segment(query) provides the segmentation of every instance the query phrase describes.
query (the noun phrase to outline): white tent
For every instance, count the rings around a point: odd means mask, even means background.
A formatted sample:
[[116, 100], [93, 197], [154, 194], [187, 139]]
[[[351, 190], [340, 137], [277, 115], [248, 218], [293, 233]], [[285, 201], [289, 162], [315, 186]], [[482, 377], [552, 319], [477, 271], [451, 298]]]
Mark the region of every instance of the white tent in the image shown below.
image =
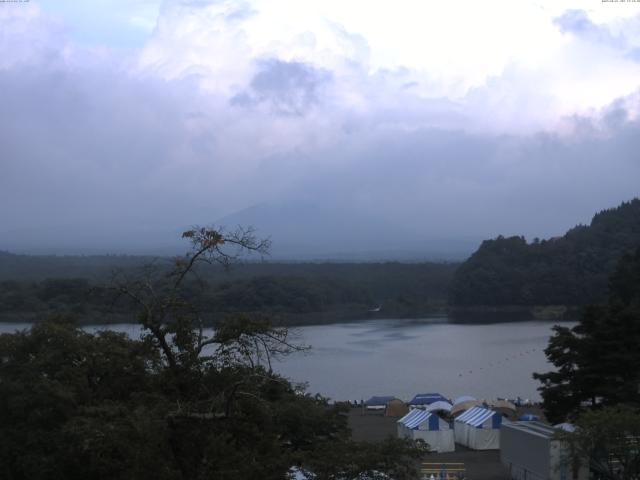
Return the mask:
[[432, 412], [439, 411], [443, 411], [449, 413], [451, 412], [452, 406], [449, 402], [443, 401], [436, 401], [426, 407], [426, 410]]
[[433, 413], [424, 410], [414, 409], [397, 421], [398, 438], [420, 439], [424, 441], [429, 445], [431, 450], [439, 453], [444, 452], [450, 452], [455, 450], [454, 437], [453, 432], [448, 423]]
[[500, 448], [500, 426], [502, 422], [502, 415], [497, 412], [480, 407], [473, 407], [465, 412], [455, 419], [454, 426], [454, 430], [455, 442], [476, 450], [481, 450], [496, 449]]
[[477, 401], [478, 399], [472, 396], [466, 395], [465, 395], [457, 397], [453, 402], [453, 405], [455, 405], [468, 401]]

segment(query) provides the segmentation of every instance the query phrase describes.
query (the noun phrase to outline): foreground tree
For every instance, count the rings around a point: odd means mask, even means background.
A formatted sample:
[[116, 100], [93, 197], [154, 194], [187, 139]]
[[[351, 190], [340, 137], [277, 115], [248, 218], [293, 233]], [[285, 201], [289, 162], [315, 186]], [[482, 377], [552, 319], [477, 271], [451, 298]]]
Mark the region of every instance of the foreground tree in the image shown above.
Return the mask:
[[287, 329], [271, 327], [266, 318], [242, 316], [228, 319], [207, 336], [201, 312], [189, 302], [189, 290], [199, 283], [198, 266], [209, 261], [227, 264], [244, 251], [265, 252], [269, 242], [258, 241], [251, 231], [240, 230], [227, 235], [216, 229], [197, 228], [182, 235], [191, 242], [192, 251], [168, 268], [148, 267], [134, 277], [117, 276], [112, 290], [135, 304], [144, 333], [139, 341], [113, 332], [87, 333], [65, 319], [42, 322], [27, 331], [0, 336], [0, 474], [7, 479], [221, 479], [285, 479], [292, 466], [315, 474], [318, 479], [352, 478], [361, 474], [388, 473], [398, 480], [415, 477], [418, 458], [425, 452], [425, 445], [390, 439], [383, 447], [351, 442], [344, 405], [330, 405], [325, 398], [313, 396], [273, 372], [272, 359], [300, 350]]
[[563, 421], [567, 418], [574, 418], [584, 409], [602, 406], [623, 404], [640, 406], [640, 308], [640, 249], [633, 255], [627, 255], [622, 258], [616, 271], [610, 279], [610, 297], [607, 305], [588, 307], [578, 325], [572, 328], [558, 326], [554, 327], [555, 332], [545, 352], [550, 362], [556, 367], [556, 371], [533, 375], [543, 383], [540, 388], [547, 417], [553, 422]]
[[572, 461], [578, 462], [588, 459], [590, 468], [597, 478], [611, 480], [635, 480], [640, 478], [640, 410], [627, 407], [606, 407], [600, 410], [585, 411], [577, 420], [575, 432], [561, 432], [560, 437], [567, 443]]

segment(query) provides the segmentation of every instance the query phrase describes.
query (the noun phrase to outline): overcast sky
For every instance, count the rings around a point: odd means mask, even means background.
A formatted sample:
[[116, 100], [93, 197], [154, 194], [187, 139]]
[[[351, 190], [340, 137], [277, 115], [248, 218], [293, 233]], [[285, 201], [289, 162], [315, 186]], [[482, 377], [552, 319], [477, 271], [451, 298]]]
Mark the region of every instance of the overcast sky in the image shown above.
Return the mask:
[[430, 241], [516, 234], [545, 237], [561, 234], [573, 225], [589, 221], [594, 212], [640, 195], [640, 3], [588, 1], [382, 1], [294, 0], [218, 1], [196, 0], [32, 0], [24, 3], [0, 2], [0, 249], [43, 251], [93, 247], [97, 251], [167, 243], [184, 225], [249, 221], [282, 245], [311, 245], [328, 250], [427, 248]]

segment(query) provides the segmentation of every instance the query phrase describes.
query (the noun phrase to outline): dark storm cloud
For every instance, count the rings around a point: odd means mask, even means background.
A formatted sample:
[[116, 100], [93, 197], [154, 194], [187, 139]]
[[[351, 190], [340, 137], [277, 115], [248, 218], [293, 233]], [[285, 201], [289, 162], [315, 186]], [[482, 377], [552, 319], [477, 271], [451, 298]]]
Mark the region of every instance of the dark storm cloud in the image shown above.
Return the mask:
[[305, 63], [293, 61], [289, 62], [276, 59], [269, 59], [258, 62], [258, 70], [251, 80], [249, 89], [231, 98], [231, 105], [248, 107], [267, 103], [274, 113], [285, 115], [304, 115], [310, 108], [318, 103], [321, 88], [331, 80], [331, 75], [328, 71], [315, 68]]
[[[388, 126], [357, 130], [346, 140], [304, 156], [294, 151], [268, 160], [256, 176], [268, 181], [282, 177], [291, 179], [288, 189], [284, 190], [278, 201], [226, 219], [232, 224], [248, 222], [272, 233], [276, 244], [315, 244], [317, 251], [367, 251], [386, 250], [429, 251], [466, 239], [478, 240], [499, 235], [525, 235], [529, 238], [557, 236], [579, 223], [588, 223], [595, 212], [639, 195], [640, 162], [634, 152], [640, 147], [640, 124], [623, 116], [620, 100], [604, 111], [598, 119], [577, 117], [569, 122], [577, 129], [573, 135], [540, 134], [531, 136], [473, 134], [458, 130], [427, 128], [407, 132]], [[637, 97], [626, 102], [638, 104]]]
[[176, 152], [186, 154], [192, 149], [187, 140], [183, 109], [189, 103], [184, 91], [173, 91], [173, 99], [167, 99], [163, 83], [141, 82], [105, 72], [74, 72], [26, 68], [0, 72], [0, 89], [3, 107], [0, 111], [2, 172], [0, 176], [0, 203], [8, 208], [1, 209], [0, 219], [4, 233], [25, 228], [40, 230], [40, 234], [55, 226], [67, 241], [80, 233], [95, 232], [94, 238], [112, 241], [123, 234], [116, 225], [135, 230], [141, 226], [164, 224], [176, 226], [179, 216], [188, 221], [189, 214], [180, 205], [198, 203], [185, 180], [189, 166], [186, 161], [184, 170], [180, 168]]
[[[381, 115], [381, 122], [349, 117], [352, 127], [321, 147], [287, 150], [267, 157], [249, 146], [259, 162], [238, 176], [231, 165], [243, 145], [226, 139], [219, 126], [227, 115], [220, 111], [221, 120], [202, 110], [208, 97], [192, 95], [198, 88], [185, 82], [164, 83], [93, 72], [20, 69], [0, 74], [3, 107], [0, 111], [3, 174], [0, 178], [0, 204], [12, 206], [1, 211], [4, 239], [28, 235], [27, 247], [36, 243], [66, 245], [71, 249], [88, 244], [101, 251], [170, 241], [180, 227], [194, 223], [209, 223], [233, 210], [265, 200], [269, 206], [252, 217], [225, 217], [230, 224], [250, 221], [281, 245], [306, 245], [325, 252], [388, 249], [428, 251], [434, 239], [481, 238], [499, 234], [556, 235], [579, 222], [587, 222], [595, 211], [638, 195], [640, 124], [629, 119], [628, 108], [638, 105], [636, 99], [614, 102], [598, 119], [576, 118], [577, 133], [568, 137], [546, 134], [530, 136], [472, 134], [445, 128], [398, 129], [402, 115]], [[266, 128], [257, 117], [248, 126], [252, 129]], [[265, 81], [263, 91], [270, 92], [278, 82]], [[335, 113], [338, 123], [349, 118]]]

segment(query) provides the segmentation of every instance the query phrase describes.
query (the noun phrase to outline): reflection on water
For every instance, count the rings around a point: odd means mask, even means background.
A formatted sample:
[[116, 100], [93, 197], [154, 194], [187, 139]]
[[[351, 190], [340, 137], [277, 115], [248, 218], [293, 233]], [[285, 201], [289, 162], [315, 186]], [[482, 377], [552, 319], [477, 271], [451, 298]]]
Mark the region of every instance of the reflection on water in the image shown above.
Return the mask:
[[[474, 325], [464, 324], [450, 324], [445, 317], [419, 320], [377, 320], [344, 324], [301, 327], [296, 329], [299, 343], [310, 344], [312, 348], [311, 352], [295, 354], [282, 360], [273, 367], [296, 382], [308, 381], [310, 390], [340, 400], [359, 400], [374, 395], [395, 395], [407, 400], [420, 392], [439, 392], [449, 397], [469, 394], [479, 398], [516, 397], [538, 399], [537, 384], [532, 378], [532, 373], [550, 370], [543, 351], [547, 344], [554, 322], [527, 322]], [[107, 327], [127, 334], [134, 338], [140, 337], [140, 326], [133, 324], [120, 324]], [[25, 324], [0, 324], [0, 333], [25, 328]], [[86, 328], [93, 331], [106, 327], [95, 326]]]

